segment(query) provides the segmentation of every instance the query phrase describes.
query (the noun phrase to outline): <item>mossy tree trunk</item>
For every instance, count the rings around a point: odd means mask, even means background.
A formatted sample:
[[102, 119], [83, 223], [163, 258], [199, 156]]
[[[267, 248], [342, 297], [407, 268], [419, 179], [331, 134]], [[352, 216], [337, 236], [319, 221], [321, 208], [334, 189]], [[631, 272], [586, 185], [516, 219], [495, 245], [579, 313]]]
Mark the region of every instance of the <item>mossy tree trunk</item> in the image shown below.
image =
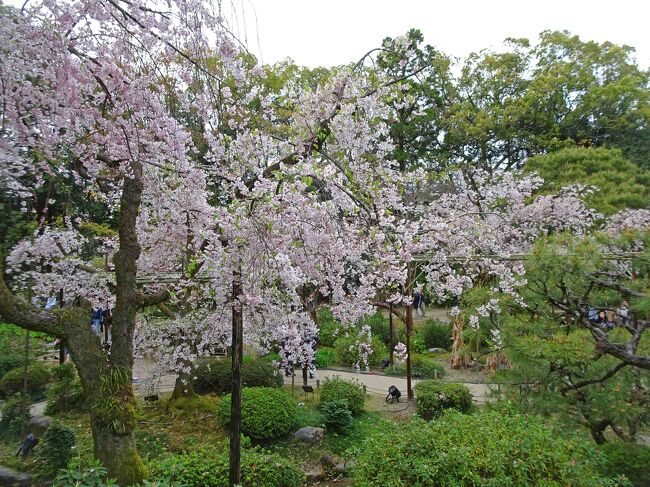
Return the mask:
[[146, 473], [143, 463], [137, 451], [134, 433], [136, 425], [136, 405], [131, 382], [133, 363], [133, 340], [138, 307], [158, 304], [168, 298], [169, 293], [165, 291], [150, 295], [143, 294], [136, 289], [137, 263], [141, 251], [136, 232], [136, 222], [143, 192], [142, 165], [134, 160], [131, 166], [132, 174], [124, 179], [118, 221], [119, 249], [115, 256], [116, 300], [111, 329], [112, 345], [109, 353], [103, 349], [99, 338], [91, 331], [90, 323], [91, 306], [82, 298], [77, 298], [61, 309], [51, 310], [37, 309], [20, 297], [14, 295], [5, 284], [3, 273], [0, 266], [0, 313], [4, 320], [26, 329], [43, 332], [63, 340], [68, 348], [79, 375], [91, 411], [90, 415], [95, 455], [107, 468], [109, 477], [116, 479], [121, 487], [141, 483]]

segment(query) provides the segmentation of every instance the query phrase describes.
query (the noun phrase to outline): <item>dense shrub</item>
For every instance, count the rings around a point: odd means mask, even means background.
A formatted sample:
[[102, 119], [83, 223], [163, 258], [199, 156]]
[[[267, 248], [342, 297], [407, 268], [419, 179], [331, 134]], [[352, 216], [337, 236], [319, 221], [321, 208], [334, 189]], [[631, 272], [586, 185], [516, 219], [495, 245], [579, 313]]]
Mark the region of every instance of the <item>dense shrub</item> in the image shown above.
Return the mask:
[[461, 384], [445, 383], [432, 380], [419, 381], [415, 386], [416, 406], [418, 415], [427, 420], [433, 419], [441, 414], [445, 409], [455, 409], [463, 413], [467, 413], [473, 411], [473, 400], [471, 392], [467, 386]]
[[[17, 393], [5, 401], [0, 408], [0, 431], [3, 435], [16, 436], [21, 433], [23, 421], [23, 401], [21, 393]], [[29, 419], [30, 415], [28, 410], [25, 419]]]
[[[267, 440], [283, 436], [292, 431], [296, 424], [297, 408], [289, 394], [281, 389], [262, 387], [244, 388], [242, 392], [242, 432], [246, 435], [259, 440]], [[217, 406], [217, 415], [221, 423], [225, 426], [230, 425], [231, 405], [231, 395], [227, 394]]]
[[13, 369], [20, 367], [24, 362], [24, 358], [16, 355], [7, 354], [0, 352], [0, 377], [2, 377], [8, 372]]
[[72, 453], [72, 449], [76, 443], [75, 435], [72, 429], [66, 426], [55, 423], [50, 425], [40, 439], [38, 447], [38, 453], [40, 468], [42, 472], [48, 475], [54, 474], [60, 469], [65, 468], [70, 460]]
[[333, 315], [330, 309], [326, 307], [321, 307], [318, 311], [318, 327], [319, 331], [317, 340], [319, 345], [329, 347], [333, 347], [335, 342], [339, 335], [339, 331], [342, 325], [334, 319]]
[[631, 480], [634, 486], [639, 487], [650, 486], [650, 447], [629, 443], [617, 442], [619, 443], [607, 443], [599, 447], [605, 455], [607, 462], [603, 469], [603, 473], [610, 473], [622, 475]]
[[321, 405], [338, 400], [345, 400], [352, 415], [358, 415], [363, 411], [366, 398], [361, 384], [356, 381], [346, 381], [338, 377], [325, 379], [321, 387], [320, 398]]
[[[158, 467], [162, 474], [174, 482], [178, 482], [187, 487], [227, 487], [229, 476], [229, 461], [227, 453], [202, 450], [182, 455], [177, 455], [164, 460]], [[300, 487], [304, 481], [304, 472], [296, 463], [278, 455], [256, 450], [243, 450], [241, 460], [241, 487]]]
[[[339, 362], [344, 365], [352, 366], [358, 363], [362, 368], [363, 366], [360, 360], [359, 348], [357, 344], [358, 337], [354, 335], [355, 331], [353, 329], [351, 334], [346, 336], [342, 336], [336, 339], [334, 345]], [[378, 337], [372, 335], [371, 342], [372, 353], [368, 357], [368, 365], [372, 366], [376, 366], [380, 364], [382, 360], [388, 357], [388, 351], [382, 340]]]
[[[377, 337], [387, 346], [390, 342], [390, 326], [388, 318], [382, 314], [382, 313], [378, 312], [374, 314], [366, 317], [362, 320], [363, 324], [366, 324], [370, 326], [373, 337]], [[394, 339], [397, 336], [394, 329]]]
[[[439, 379], [443, 377], [445, 373], [445, 369], [441, 364], [430, 358], [414, 355], [411, 363], [412, 371], [412, 377], [418, 379]], [[406, 367], [405, 363], [401, 363], [393, 368], [395, 369], [387, 368], [383, 371], [388, 375], [399, 376], [406, 376]]]
[[451, 324], [439, 322], [435, 320], [427, 320], [417, 335], [423, 340], [426, 349], [435, 348], [450, 349], [452, 345], [452, 328]]
[[607, 485], [616, 485], [598, 471], [604, 460], [590, 441], [577, 436], [565, 437], [535, 416], [505, 415], [494, 412], [485, 412], [465, 416], [455, 411], [446, 411], [437, 421], [426, 422], [416, 417], [409, 422], [378, 429], [361, 446], [353, 474], [359, 485], [370, 486], [386, 486], [390, 485], [411, 486], [545, 486], [601, 487]]
[[[225, 393], [230, 391], [232, 387], [231, 361], [223, 359], [209, 359], [201, 362], [197, 367], [195, 373], [194, 385], [196, 393]], [[281, 373], [269, 362], [262, 360], [254, 360], [254, 361], [242, 364], [242, 378], [244, 387], [282, 387], [283, 383], [283, 379]]]
[[84, 392], [75, 370], [74, 365], [70, 363], [66, 363], [52, 369], [52, 373], [54, 380], [52, 385], [48, 388], [47, 395], [47, 403], [45, 411], [46, 415], [52, 415], [65, 412], [76, 411], [82, 411], [86, 409], [86, 404]]
[[336, 351], [331, 348], [319, 348], [315, 354], [315, 363], [317, 368], [325, 368], [330, 366], [335, 363], [336, 359]]
[[347, 400], [343, 399], [337, 399], [321, 404], [321, 409], [323, 413], [325, 425], [329, 428], [338, 431], [346, 432], [351, 427], [353, 420], [351, 412], [349, 408]]
[[[28, 394], [33, 398], [39, 398], [43, 397], [45, 387], [52, 377], [49, 370], [43, 363], [36, 362], [28, 365]], [[9, 371], [0, 379], [0, 397], [5, 398], [23, 390], [24, 367], [20, 366]]]

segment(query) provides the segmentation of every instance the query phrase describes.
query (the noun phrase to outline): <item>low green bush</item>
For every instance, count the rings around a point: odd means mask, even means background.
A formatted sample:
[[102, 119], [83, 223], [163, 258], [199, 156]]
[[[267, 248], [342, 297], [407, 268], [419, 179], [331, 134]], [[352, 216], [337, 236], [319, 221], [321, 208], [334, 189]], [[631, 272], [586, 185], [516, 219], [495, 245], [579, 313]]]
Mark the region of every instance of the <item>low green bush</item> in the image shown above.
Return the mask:
[[342, 326], [334, 317], [330, 309], [326, 307], [322, 307], [318, 309], [317, 325], [319, 330], [317, 340], [318, 344], [325, 347], [333, 347], [336, 340], [339, 336], [339, 331]]
[[635, 487], [643, 487], [650, 486], [650, 447], [629, 443], [618, 442], [616, 443], [607, 443], [598, 447], [605, 455], [607, 462], [603, 469], [603, 473], [611, 473], [623, 475], [630, 480]]
[[76, 440], [75, 435], [72, 429], [64, 425], [53, 423], [46, 430], [40, 439], [38, 447], [38, 458], [41, 471], [47, 475], [51, 475], [66, 467], [72, 456], [72, 449], [76, 444]]
[[335, 349], [329, 348], [319, 348], [315, 354], [315, 363], [317, 368], [325, 368], [329, 367], [335, 363], [337, 358]]
[[[194, 376], [194, 383], [195, 391], [200, 394], [211, 393], [215, 393], [220, 394], [229, 392], [232, 387], [231, 361], [226, 359], [205, 359], [196, 368]], [[283, 383], [283, 379], [281, 373], [269, 362], [262, 360], [254, 360], [254, 361], [242, 364], [242, 378], [244, 387], [282, 387]]]
[[[441, 379], [445, 374], [445, 369], [441, 364], [432, 359], [418, 355], [414, 355], [411, 365], [412, 367], [412, 377], [418, 379]], [[393, 368], [388, 367], [384, 371], [387, 375], [398, 376], [406, 376], [406, 364], [403, 362]]]
[[[38, 362], [34, 362], [28, 366], [28, 394], [34, 399], [42, 398], [46, 387], [51, 378], [50, 370], [43, 364]], [[24, 368], [21, 366], [8, 371], [0, 380], [0, 398], [5, 398], [23, 390]]]
[[353, 474], [357, 484], [369, 487], [378, 486], [493, 486], [600, 487], [604, 486], [625, 485], [609, 478], [600, 472], [605, 460], [589, 439], [574, 435], [565, 436], [535, 416], [505, 415], [491, 411], [481, 412], [474, 415], [463, 415], [456, 411], [446, 411], [435, 421], [428, 422], [415, 418], [408, 422], [385, 426], [371, 434], [360, 447]]
[[[187, 487], [227, 487], [229, 476], [229, 461], [227, 452], [219, 452], [204, 449], [181, 455], [176, 455], [166, 459], [158, 465], [158, 471], [173, 482], [177, 482]], [[241, 463], [241, 487], [299, 487], [303, 485], [305, 479], [304, 472], [296, 463], [279, 455], [265, 452], [261, 450], [242, 450]]]
[[20, 367], [24, 362], [24, 358], [17, 355], [5, 354], [0, 352], [0, 377], [2, 377], [8, 372], [13, 369]]
[[470, 389], [466, 386], [461, 384], [445, 383], [432, 380], [426, 380], [417, 383], [415, 386], [416, 408], [418, 415], [424, 419], [429, 420], [436, 418], [446, 409], [455, 409], [463, 413], [468, 413], [472, 412], [474, 408], [472, 395]]
[[[17, 436], [21, 434], [23, 419], [28, 420], [30, 416], [29, 411], [25, 412], [27, 417], [23, 418], [23, 399], [21, 393], [16, 393], [5, 401], [0, 408], [0, 432], [7, 436]], [[31, 404], [29, 401], [27, 405]]]
[[357, 415], [363, 412], [366, 396], [360, 383], [356, 381], [347, 381], [339, 377], [326, 378], [323, 383], [320, 390], [320, 401], [321, 405], [334, 401], [341, 400], [345, 400], [352, 415]]
[[[297, 407], [288, 393], [282, 389], [263, 387], [244, 388], [242, 392], [242, 433], [254, 439], [261, 440], [268, 440], [284, 436], [295, 428], [297, 421]], [[227, 394], [220, 402], [217, 407], [217, 415], [222, 425], [229, 426], [231, 415], [231, 395]]]
[[119, 487], [115, 480], [106, 478], [107, 474], [107, 469], [103, 466], [99, 460], [93, 460], [87, 467], [82, 467], [77, 459], [73, 458], [65, 469], [60, 470], [52, 485], [54, 487]]
[[87, 409], [85, 395], [73, 364], [71, 363], [66, 363], [52, 369], [52, 374], [54, 379], [53, 384], [47, 389], [47, 404], [45, 410], [45, 414], [50, 415], [74, 411], [83, 411]]
[[425, 349], [436, 348], [441, 348], [447, 350], [451, 348], [452, 344], [452, 324], [439, 322], [435, 320], [428, 320], [418, 332], [417, 336], [423, 340]]
[[[358, 338], [353, 334], [357, 333], [352, 329], [351, 334], [337, 338], [334, 344], [339, 363], [343, 365], [352, 366], [358, 364], [363, 367], [360, 358], [359, 348], [357, 345]], [[368, 357], [368, 366], [376, 366], [380, 364], [382, 360], [388, 357], [388, 351], [382, 340], [378, 337], [372, 335], [371, 342], [372, 353]]]
[[324, 421], [327, 428], [337, 431], [344, 432], [348, 431], [354, 421], [346, 399], [339, 399], [321, 404], [321, 409], [324, 416]]

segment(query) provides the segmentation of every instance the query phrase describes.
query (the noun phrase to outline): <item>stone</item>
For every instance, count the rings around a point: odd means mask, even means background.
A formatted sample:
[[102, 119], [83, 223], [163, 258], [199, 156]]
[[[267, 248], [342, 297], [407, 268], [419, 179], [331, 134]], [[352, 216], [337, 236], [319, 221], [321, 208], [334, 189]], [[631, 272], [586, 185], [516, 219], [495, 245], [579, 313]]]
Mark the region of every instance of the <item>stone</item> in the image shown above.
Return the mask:
[[27, 474], [23, 473], [4, 467], [0, 467], [0, 486], [13, 487], [17, 487], [28, 486], [32, 485], [31, 477]]
[[346, 467], [345, 463], [341, 462], [338, 462], [334, 467], [334, 472], [341, 474], [346, 473]]
[[45, 431], [53, 422], [52, 418], [48, 416], [34, 416], [29, 420], [28, 425], [28, 432], [33, 433], [36, 437], [40, 437]]
[[317, 465], [305, 470], [306, 479], [308, 483], [314, 483], [324, 479], [325, 478], [325, 474], [322, 467], [319, 465]]
[[304, 427], [295, 432], [294, 436], [300, 441], [311, 444], [315, 443], [319, 441], [323, 438], [324, 433], [325, 429], [318, 427], [309, 427]]
[[433, 353], [446, 352], [446, 350], [442, 348], [438, 348], [434, 347], [435, 348], [429, 348], [428, 351], [429, 353]]
[[637, 443], [645, 446], [649, 446], [650, 448], [650, 436], [638, 435], [637, 439]]
[[337, 462], [337, 459], [333, 456], [327, 453], [322, 456], [321, 457], [319, 461], [320, 465], [327, 469], [332, 469], [336, 466]]

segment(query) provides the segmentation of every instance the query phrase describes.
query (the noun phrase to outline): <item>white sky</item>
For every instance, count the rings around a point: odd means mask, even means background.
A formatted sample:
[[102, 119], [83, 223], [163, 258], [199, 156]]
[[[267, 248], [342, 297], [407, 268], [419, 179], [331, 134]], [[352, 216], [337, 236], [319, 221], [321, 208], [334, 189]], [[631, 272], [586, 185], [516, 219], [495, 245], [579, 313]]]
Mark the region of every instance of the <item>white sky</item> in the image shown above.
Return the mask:
[[650, 0], [448, 0], [444, 1], [404, 0], [224, 0], [223, 4], [233, 29], [255, 54], [266, 63], [271, 63], [290, 57], [298, 64], [313, 67], [321, 65], [328, 66], [355, 61], [371, 48], [379, 46], [383, 37], [403, 35], [410, 27], [418, 28], [424, 33], [425, 42], [452, 56], [465, 57], [468, 53], [485, 48], [499, 49], [505, 37], [526, 37], [534, 41], [542, 30], [568, 30], [585, 40], [606, 41], [629, 45], [637, 49], [636, 58], [642, 68], [650, 67]]

